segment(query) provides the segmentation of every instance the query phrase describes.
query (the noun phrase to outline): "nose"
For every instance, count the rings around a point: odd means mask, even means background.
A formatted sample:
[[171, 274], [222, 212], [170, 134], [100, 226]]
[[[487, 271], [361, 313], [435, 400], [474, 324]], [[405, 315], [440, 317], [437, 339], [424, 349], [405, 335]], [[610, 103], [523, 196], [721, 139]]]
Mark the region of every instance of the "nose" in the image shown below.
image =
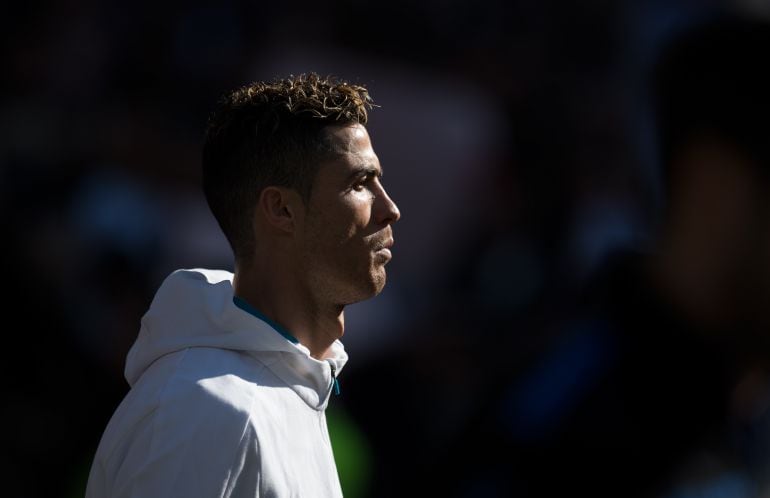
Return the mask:
[[387, 193], [384, 187], [380, 186], [381, 193], [376, 196], [375, 214], [375, 218], [378, 224], [385, 225], [392, 224], [399, 220], [401, 216], [399, 208], [397, 206]]

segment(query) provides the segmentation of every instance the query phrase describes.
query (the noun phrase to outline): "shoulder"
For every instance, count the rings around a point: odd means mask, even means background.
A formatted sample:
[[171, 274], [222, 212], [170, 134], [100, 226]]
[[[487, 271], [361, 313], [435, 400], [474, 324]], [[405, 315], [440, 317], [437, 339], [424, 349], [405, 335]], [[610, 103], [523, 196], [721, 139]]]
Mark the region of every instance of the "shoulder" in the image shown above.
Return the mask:
[[[253, 420], [263, 380], [269, 370], [237, 352], [210, 348], [191, 348], [161, 357], [146, 371], [109, 426], [98, 451], [92, 473], [93, 489], [105, 488], [104, 496], [221, 496], [223, 483], [235, 480], [242, 481], [241, 474], [246, 462], [250, 467], [259, 468], [259, 442]], [[256, 473], [253, 479], [247, 483], [249, 489], [256, 489]]]
[[175, 412], [181, 406], [215, 415], [242, 418], [250, 416], [254, 402], [259, 398], [262, 391], [275, 384], [275, 376], [259, 361], [245, 353], [222, 349], [201, 347], [188, 349], [179, 352], [175, 367], [167, 379], [159, 401], [160, 408], [173, 408]]

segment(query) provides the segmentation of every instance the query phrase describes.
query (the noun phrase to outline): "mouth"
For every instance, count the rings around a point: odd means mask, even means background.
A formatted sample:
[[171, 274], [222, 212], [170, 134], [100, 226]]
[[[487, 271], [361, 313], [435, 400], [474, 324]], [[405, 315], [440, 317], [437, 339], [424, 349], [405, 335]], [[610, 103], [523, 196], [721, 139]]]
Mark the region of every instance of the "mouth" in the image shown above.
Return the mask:
[[392, 257], [391, 247], [394, 245], [394, 239], [390, 238], [383, 243], [377, 246], [374, 251], [377, 255], [384, 257], [386, 261], [391, 259]]

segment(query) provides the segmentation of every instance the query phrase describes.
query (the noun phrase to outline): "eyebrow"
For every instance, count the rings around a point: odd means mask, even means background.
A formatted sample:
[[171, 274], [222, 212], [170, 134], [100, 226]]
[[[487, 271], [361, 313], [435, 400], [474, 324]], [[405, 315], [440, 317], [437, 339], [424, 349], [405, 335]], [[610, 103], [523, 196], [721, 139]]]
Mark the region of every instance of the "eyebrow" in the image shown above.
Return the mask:
[[352, 180], [357, 177], [365, 175], [373, 175], [379, 178], [383, 178], [383, 171], [381, 167], [377, 167], [371, 164], [356, 166], [352, 172], [348, 176], [348, 180]]

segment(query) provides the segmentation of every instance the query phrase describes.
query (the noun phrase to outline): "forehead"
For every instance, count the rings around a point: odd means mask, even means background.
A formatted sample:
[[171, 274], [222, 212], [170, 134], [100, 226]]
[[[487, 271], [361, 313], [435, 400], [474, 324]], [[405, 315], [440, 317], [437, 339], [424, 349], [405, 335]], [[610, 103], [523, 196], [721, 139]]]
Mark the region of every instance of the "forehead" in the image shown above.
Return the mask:
[[325, 140], [331, 155], [327, 163], [336, 163], [342, 166], [346, 165], [351, 168], [365, 165], [379, 167], [379, 161], [373, 149], [369, 135], [365, 127], [359, 124], [353, 124], [341, 126], [330, 126], [325, 129], [326, 136]]
[[337, 154], [359, 154], [371, 151], [371, 140], [365, 127], [360, 124], [351, 124], [339, 126], [329, 126], [324, 129], [326, 135], [325, 139], [331, 151]]

